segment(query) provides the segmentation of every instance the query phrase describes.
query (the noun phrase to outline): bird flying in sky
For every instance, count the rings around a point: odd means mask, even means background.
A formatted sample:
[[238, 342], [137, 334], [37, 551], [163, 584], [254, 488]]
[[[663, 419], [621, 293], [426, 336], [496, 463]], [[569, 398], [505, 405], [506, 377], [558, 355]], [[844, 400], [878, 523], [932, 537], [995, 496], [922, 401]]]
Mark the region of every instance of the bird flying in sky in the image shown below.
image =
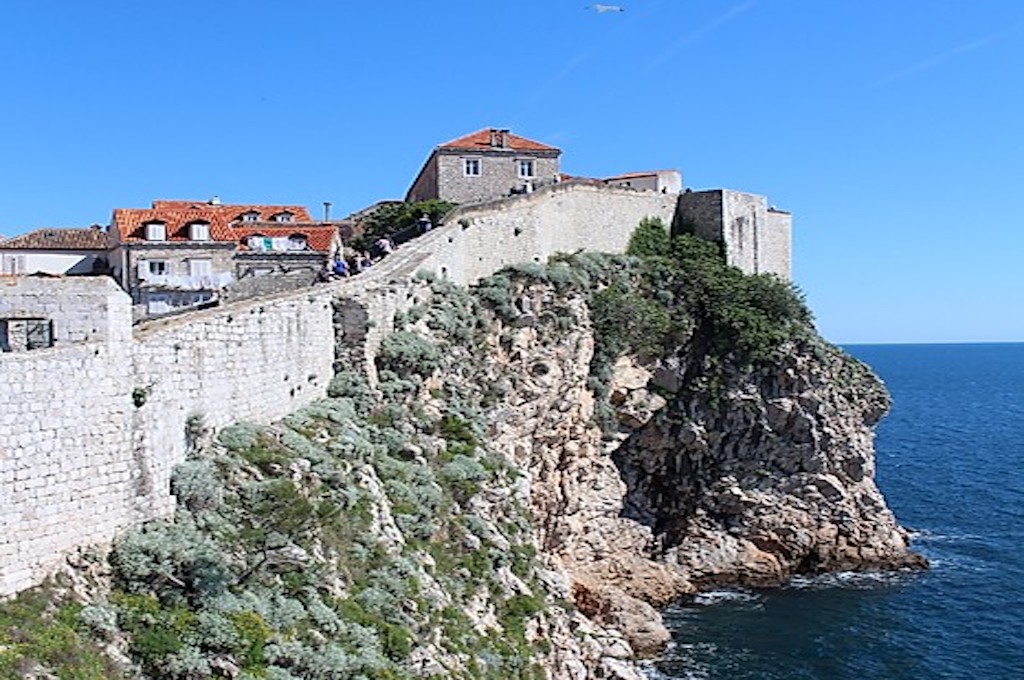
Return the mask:
[[623, 12], [624, 8], [620, 6], [616, 5], [598, 4], [594, 4], [585, 7], [585, 9], [592, 9], [599, 13], [618, 12]]

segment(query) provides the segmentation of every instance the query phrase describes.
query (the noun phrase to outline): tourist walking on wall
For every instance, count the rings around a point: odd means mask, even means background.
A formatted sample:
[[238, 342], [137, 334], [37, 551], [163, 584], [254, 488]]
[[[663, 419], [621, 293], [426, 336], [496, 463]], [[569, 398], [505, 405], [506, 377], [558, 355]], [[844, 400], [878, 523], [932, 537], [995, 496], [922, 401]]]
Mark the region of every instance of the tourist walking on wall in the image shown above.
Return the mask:
[[339, 257], [334, 261], [333, 272], [336, 277], [348, 277], [350, 272], [348, 264], [344, 258]]
[[376, 241], [375, 245], [380, 252], [382, 257], [391, 254], [394, 250], [394, 244], [390, 238], [385, 235]]

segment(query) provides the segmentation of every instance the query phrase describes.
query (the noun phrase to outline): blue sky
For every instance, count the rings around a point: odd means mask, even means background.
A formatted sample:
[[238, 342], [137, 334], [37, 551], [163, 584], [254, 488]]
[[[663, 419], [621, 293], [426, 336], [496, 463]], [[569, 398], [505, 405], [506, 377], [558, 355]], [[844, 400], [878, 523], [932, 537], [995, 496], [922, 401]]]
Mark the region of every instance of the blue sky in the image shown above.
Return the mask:
[[155, 198], [221, 198], [226, 202], [301, 203], [318, 212], [323, 201], [333, 201], [333, 215], [344, 215], [381, 198], [401, 197], [433, 145], [483, 127], [498, 126], [562, 148], [565, 172], [597, 176], [675, 166], [693, 188], [729, 187], [768, 195], [772, 203], [795, 214], [794, 278], [806, 293], [824, 335], [835, 342], [1024, 341], [1024, 212], [1016, 201], [1024, 195], [1024, 3], [1017, 0], [620, 0], [625, 12], [599, 14], [584, 8], [585, 0], [383, 2], [187, 0], [6, 0], [0, 8], [1, 157], [0, 232], [9, 236], [37, 227], [106, 224], [114, 207], [143, 207]]

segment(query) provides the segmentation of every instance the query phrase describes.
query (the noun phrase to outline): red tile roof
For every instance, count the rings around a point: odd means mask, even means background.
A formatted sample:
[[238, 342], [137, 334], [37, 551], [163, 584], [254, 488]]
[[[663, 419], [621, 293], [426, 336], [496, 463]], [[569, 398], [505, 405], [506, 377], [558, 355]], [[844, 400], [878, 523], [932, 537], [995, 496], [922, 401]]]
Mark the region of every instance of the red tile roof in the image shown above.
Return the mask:
[[321, 252], [330, 251], [337, 228], [334, 224], [322, 225], [302, 225], [287, 227], [264, 225], [248, 225], [244, 227], [237, 227], [233, 229], [236, 238], [243, 249], [248, 250], [247, 239], [252, 236], [260, 235], [271, 238], [286, 238], [294, 234], [299, 233], [306, 236], [309, 247], [313, 250]]
[[107, 235], [102, 229], [96, 228], [75, 229], [71, 228], [43, 228], [0, 242], [0, 249], [49, 250], [94, 250], [105, 251], [107, 247]]
[[[165, 223], [166, 240], [170, 242], [190, 241], [190, 225], [197, 222], [205, 222], [210, 224], [210, 240], [216, 242], [230, 242], [244, 246], [244, 240], [257, 233], [271, 237], [286, 237], [296, 233], [305, 235], [311, 248], [323, 252], [329, 250], [337, 229], [336, 224], [314, 222], [305, 207], [293, 205], [227, 205], [193, 201], [155, 200], [149, 209], [114, 209], [111, 229], [120, 236], [122, 242], [145, 242], [145, 225], [154, 222]], [[291, 213], [292, 222], [276, 222], [273, 217], [283, 213]], [[256, 221], [243, 221], [243, 215], [256, 212]]]
[[[485, 150], [495, 148], [503, 148], [515, 151], [549, 151], [560, 152], [557, 148], [516, 135], [504, 130], [493, 128], [486, 128], [440, 145], [438, 149], [469, 150]], [[492, 145], [492, 135], [498, 135], [505, 134], [505, 147]]]

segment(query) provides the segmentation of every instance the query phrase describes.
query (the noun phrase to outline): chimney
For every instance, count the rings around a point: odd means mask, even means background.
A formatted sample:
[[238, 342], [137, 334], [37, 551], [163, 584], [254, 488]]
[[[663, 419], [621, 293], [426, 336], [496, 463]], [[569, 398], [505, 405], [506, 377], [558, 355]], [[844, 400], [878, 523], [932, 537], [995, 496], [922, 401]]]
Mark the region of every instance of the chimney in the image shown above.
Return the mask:
[[214, 195], [209, 199], [208, 204], [212, 206], [217, 206], [221, 205], [221, 201], [219, 196], [218, 195]]
[[500, 131], [496, 129], [492, 128], [489, 132], [490, 132], [489, 145], [493, 148], [500, 147], [500, 141], [499, 137], [500, 135]]
[[323, 204], [324, 210], [324, 214], [323, 221], [327, 223], [330, 219], [330, 210], [332, 203], [328, 201], [324, 201]]
[[500, 148], [508, 148], [508, 139], [509, 129], [502, 129], [498, 131], [499, 139], [499, 144]]

